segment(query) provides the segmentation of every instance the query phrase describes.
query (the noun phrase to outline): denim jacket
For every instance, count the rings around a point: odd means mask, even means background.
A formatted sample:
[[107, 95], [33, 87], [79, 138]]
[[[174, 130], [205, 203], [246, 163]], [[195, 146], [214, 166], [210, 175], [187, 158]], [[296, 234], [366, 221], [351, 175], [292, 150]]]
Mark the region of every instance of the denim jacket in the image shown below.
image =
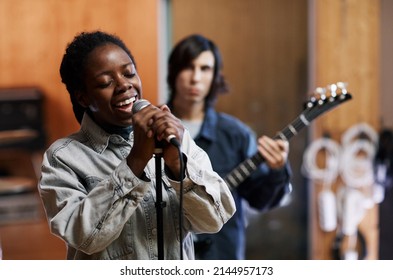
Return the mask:
[[[45, 209], [51, 232], [65, 241], [67, 245], [67, 259], [157, 259], [157, 233], [155, 175], [155, 158], [151, 159], [145, 169], [146, 178], [143, 180], [135, 176], [125, 162], [133, 144], [133, 133], [131, 132], [129, 141], [116, 134], [109, 134], [97, 125], [89, 116], [85, 113], [79, 132], [54, 142], [45, 153], [42, 166], [42, 174], [38, 187]], [[210, 161], [206, 153], [198, 147], [186, 131], [183, 138], [182, 149], [185, 160], [185, 178], [183, 182], [183, 259], [194, 259], [194, 251], [191, 233], [213, 233], [219, 231], [225, 223], [235, 212], [235, 202], [225, 182], [212, 169]], [[169, 178], [162, 167], [162, 178], [163, 200], [166, 204], [163, 210], [164, 259], [180, 259], [179, 201], [180, 183]]]

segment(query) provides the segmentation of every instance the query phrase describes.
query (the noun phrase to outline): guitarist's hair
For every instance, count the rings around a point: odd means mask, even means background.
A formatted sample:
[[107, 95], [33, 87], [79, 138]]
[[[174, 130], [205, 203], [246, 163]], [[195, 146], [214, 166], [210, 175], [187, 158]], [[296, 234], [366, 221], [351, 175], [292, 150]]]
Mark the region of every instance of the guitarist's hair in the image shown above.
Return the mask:
[[176, 80], [179, 73], [191, 64], [190, 63], [200, 55], [203, 51], [211, 51], [213, 54], [215, 62], [214, 69], [214, 74], [212, 84], [206, 99], [205, 106], [208, 107], [215, 105], [218, 95], [220, 94], [229, 92], [229, 86], [222, 73], [223, 63], [219, 49], [214, 42], [199, 34], [194, 34], [182, 39], [173, 49], [169, 57], [167, 82], [170, 90], [168, 103], [171, 107], [176, 93]]

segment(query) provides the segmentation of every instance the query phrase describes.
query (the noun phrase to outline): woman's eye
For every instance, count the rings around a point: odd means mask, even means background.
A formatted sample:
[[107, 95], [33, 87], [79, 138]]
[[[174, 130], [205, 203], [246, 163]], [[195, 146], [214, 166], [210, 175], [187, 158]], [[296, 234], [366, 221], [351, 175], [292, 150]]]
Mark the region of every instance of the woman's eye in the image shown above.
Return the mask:
[[112, 81], [108, 81], [108, 82], [99, 83], [98, 86], [100, 88], [104, 88], [102, 89], [109, 87], [112, 83]]
[[128, 78], [133, 78], [136, 74], [136, 72], [127, 72], [129, 73], [125, 73], [124, 76]]

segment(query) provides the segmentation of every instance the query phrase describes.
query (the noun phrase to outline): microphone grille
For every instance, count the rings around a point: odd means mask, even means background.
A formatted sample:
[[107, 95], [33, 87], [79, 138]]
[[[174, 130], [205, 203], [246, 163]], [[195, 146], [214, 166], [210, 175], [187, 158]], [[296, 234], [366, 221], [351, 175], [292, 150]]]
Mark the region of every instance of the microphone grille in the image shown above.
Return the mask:
[[138, 112], [142, 109], [150, 104], [150, 102], [144, 99], [140, 99], [136, 101], [133, 105], [132, 109], [132, 113], [134, 114]]

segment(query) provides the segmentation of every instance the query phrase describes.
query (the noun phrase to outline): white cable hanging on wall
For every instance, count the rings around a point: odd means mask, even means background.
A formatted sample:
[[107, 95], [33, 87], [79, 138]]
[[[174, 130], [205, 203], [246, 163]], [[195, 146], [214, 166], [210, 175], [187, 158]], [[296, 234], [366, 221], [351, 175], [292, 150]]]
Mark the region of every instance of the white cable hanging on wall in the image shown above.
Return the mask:
[[355, 140], [358, 140], [359, 138], [366, 139], [368, 139], [375, 147], [378, 143], [378, 135], [376, 131], [369, 125], [366, 123], [360, 123], [352, 126], [346, 130], [343, 134], [341, 138], [341, 144], [344, 148], [345, 147], [350, 144]]
[[375, 155], [375, 148], [370, 141], [366, 140], [356, 140], [349, 144], [343, 147], [342, 152], [340, 163], [340, 171], [342, 178], [347, 185], [355, 188], [359, 188], [366, 187], [372, 185], [374, 181], [373, 166], [373, 159]]
[[[324, 137], [316, 140], [311, 143], [305, 151], [303, 156], [302, 171], [304, 175], [318, 183], [322, 184], [322, 189], [318, 195], [318, 213], [320, 228], [327, 232], [336, 229], [338, 236], [342, 234], [347, 237], [347, 242], [344, 259], [358, 259], [357, 242], [359, 231], [359, 226], [366, 213], [366, 211], [380, 201], [375, 191], [375, 178], [373, 166], [375, 154], [379, 136], [372, 127], [365, 123], [360, 123], [349, 128], [341, 137], [342, 145], [329, 138]], [[344, 185], [337, 188], [337, 197], [332, 190], [332, 185], [337, 181], [340, 176]], [[321, 152], [325, 152], [325, 163], [323, 168], [317, 164], [317, 160]]]
[[[336, 198], [334, 193], [331, 188], [334, 182], [336, 181], [338, 174], [340, 151], [340, 146], [333, 140], [327, 137], [323, 137], [312, 142], [307, 148], [304, 154], [303, 159], [302, 170], [305, 176], [306, 176], [313, 180], [322, 184], [322, 189], [318, 196], [318, 212], [320, 228], [327, 232], [335, 230], [337, 226]], [[324, 167], [320, 167], [317, 162], [318, 154], [325, 153], [325, 160]]]
[[367, 209], [372, 208], [377, 201], [373, 192], [375, 182], [373, 164], [376, 151], [376, 146], [378, 142], [378, 135], [372, 127], [365, 123], [361, 123], [353, 126], [346, 130], [341, 139], [342, 143], [342, 151], [339, 170], [344, 186], [338, 189], [337, 193], [338, 201], [338, 212], [340, 219], [340, 230], [344, 235], [348, 237], [347, 247], [344, 255], [346, 259], [358, 259], [358, 253], [356, 247], [358, 236], [359, 226], [361, 222], [366, 214]]
[[375, 203], [380, 203], [383, 199], [383, 194], [381, 189], [375, 184], [374, 161], [378, 139], [378, 135], [372, 127], [364, 123], [360, 123], [349, 128], [342, 136], [342, 153], [340, 163], [340, 172], [343, 180], [347, 186], [360, 189], [365, 193], [365, 207], [369, 209], [373, 207]]

